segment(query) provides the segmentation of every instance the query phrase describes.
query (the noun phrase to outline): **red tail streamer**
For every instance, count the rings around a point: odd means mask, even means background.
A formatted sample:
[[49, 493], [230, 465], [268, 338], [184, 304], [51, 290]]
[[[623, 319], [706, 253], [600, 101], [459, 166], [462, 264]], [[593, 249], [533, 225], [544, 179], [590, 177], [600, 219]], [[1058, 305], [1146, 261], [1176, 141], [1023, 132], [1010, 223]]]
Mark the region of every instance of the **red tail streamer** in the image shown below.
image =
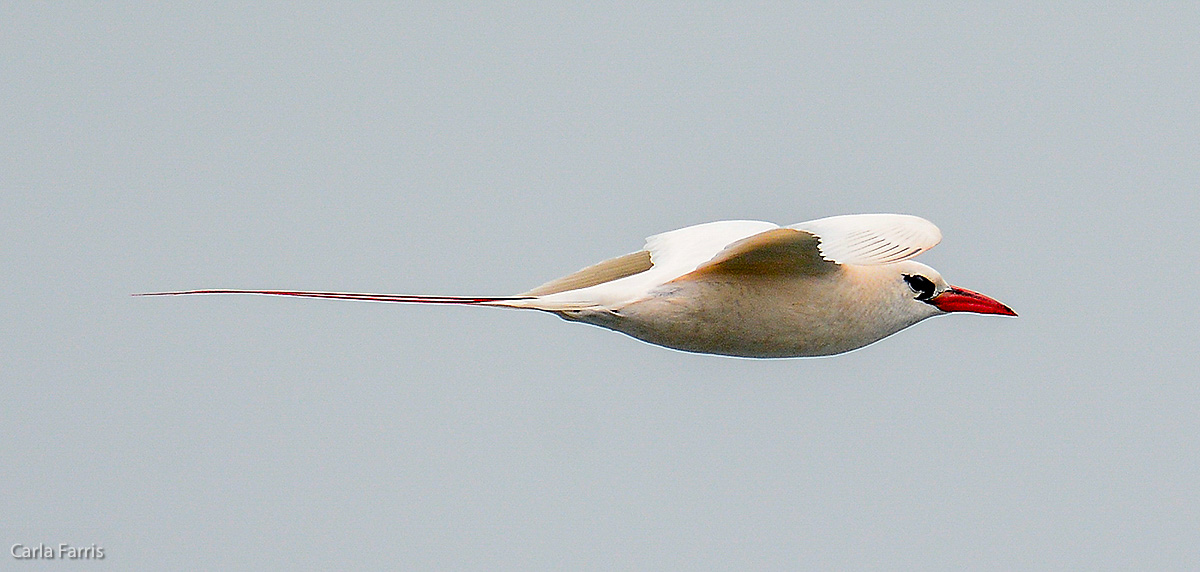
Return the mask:
[[159, 292], [132, 294], [136, 296], [162, 296], [208, 294], [249, 294], [300, 297], [385, 302], [441, 304], [461, 304], [465, 305], [527, 299], [531, 297], [523, 296], [493, 297], [442, 296], [409, 295], [366, 293], [272, 290], [207, 289], [183, 291]]

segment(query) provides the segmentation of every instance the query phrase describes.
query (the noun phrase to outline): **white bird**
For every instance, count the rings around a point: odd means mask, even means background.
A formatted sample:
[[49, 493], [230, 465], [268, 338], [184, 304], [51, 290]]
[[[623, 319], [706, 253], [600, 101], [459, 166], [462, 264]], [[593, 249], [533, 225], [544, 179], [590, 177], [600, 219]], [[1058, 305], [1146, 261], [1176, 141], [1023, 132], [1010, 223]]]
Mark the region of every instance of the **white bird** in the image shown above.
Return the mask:
[[491, 306], [538, 310], [621, 332], [650, 343], [690, 352], [761, 358], [803, 357], [833, 355], [863, 347], [925, 319], [954, 311], [1016, 316], [1008, 306], [979, 293], [948, 285], [936, 270], [910, 259], [941, 242], [940, 229], [920, 217], [895, 214], [861, 214], [829, 217], [783, 227], [768, 222], [735, 220], [700, 224], [648, 237], [642, 250], [596, 264], [518, 295], [494, 297], [438, 296], [272, 290], [199, 290], [137, 294], [143, 296], [194, 294], [254, 294], [389, 302]]

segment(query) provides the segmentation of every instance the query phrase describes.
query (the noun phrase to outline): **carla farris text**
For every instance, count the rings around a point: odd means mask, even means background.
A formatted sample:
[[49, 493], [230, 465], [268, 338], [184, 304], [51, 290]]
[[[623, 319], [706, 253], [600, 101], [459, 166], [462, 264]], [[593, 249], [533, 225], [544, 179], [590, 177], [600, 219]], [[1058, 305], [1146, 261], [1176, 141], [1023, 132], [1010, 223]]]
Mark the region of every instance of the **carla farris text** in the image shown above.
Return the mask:
[[66, 559], [70, 560], [93, 559], [105, 559], [104, 548], [93, 543], [89, 546], [75, 546], [65, 543], [61, 543], [56, 546], [40, 543], [35, 546], [18, 543], [11, 546], [10, 552], [13, 557], [20, 560], [49, 559]]

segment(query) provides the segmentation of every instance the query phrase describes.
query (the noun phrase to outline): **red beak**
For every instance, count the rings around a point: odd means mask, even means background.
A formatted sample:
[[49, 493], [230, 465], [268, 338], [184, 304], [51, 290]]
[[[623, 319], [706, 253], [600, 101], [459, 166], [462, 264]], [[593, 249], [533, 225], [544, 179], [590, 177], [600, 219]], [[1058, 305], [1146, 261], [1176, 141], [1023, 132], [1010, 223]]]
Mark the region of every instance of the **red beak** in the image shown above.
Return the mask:
[[1017, 316], [1013, 310], [998, 301], [984, 295], [965, 289], [951, 286], [940, 294], [930, 299], [929, 302], [943, 312], [970, 312], [984, 314], [994, 314], [1010, 316]]

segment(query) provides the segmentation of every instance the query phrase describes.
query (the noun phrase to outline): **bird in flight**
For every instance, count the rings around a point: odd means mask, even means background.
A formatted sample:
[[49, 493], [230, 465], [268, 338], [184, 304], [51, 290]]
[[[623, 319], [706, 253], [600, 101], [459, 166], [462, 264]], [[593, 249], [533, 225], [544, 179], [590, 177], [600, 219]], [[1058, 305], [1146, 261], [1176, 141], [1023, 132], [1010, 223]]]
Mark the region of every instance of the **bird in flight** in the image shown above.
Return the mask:
[[736, 220], [700, 224], [648, 237], [642, 250], [601, 262], [514, 296], [438, 296], [308, 291], [215, 289], [135, 294], [139, 296], [206, 294], [253, 294], [383, 302], [488, 306], [538, 310], [620, 332], [650, 343], [690, 352], [759, 358], [831, 356], [863, 347], [930, 317], [956, 312], [1017, 316], [1009, 307], [987, 296], [948, 284], [935, 269], [910, 259], [940, 243], [941, 233], [935, 225], [917, 216], [894, 214], [860, 214], [828, 217], [784, 227], [769, 222]]

